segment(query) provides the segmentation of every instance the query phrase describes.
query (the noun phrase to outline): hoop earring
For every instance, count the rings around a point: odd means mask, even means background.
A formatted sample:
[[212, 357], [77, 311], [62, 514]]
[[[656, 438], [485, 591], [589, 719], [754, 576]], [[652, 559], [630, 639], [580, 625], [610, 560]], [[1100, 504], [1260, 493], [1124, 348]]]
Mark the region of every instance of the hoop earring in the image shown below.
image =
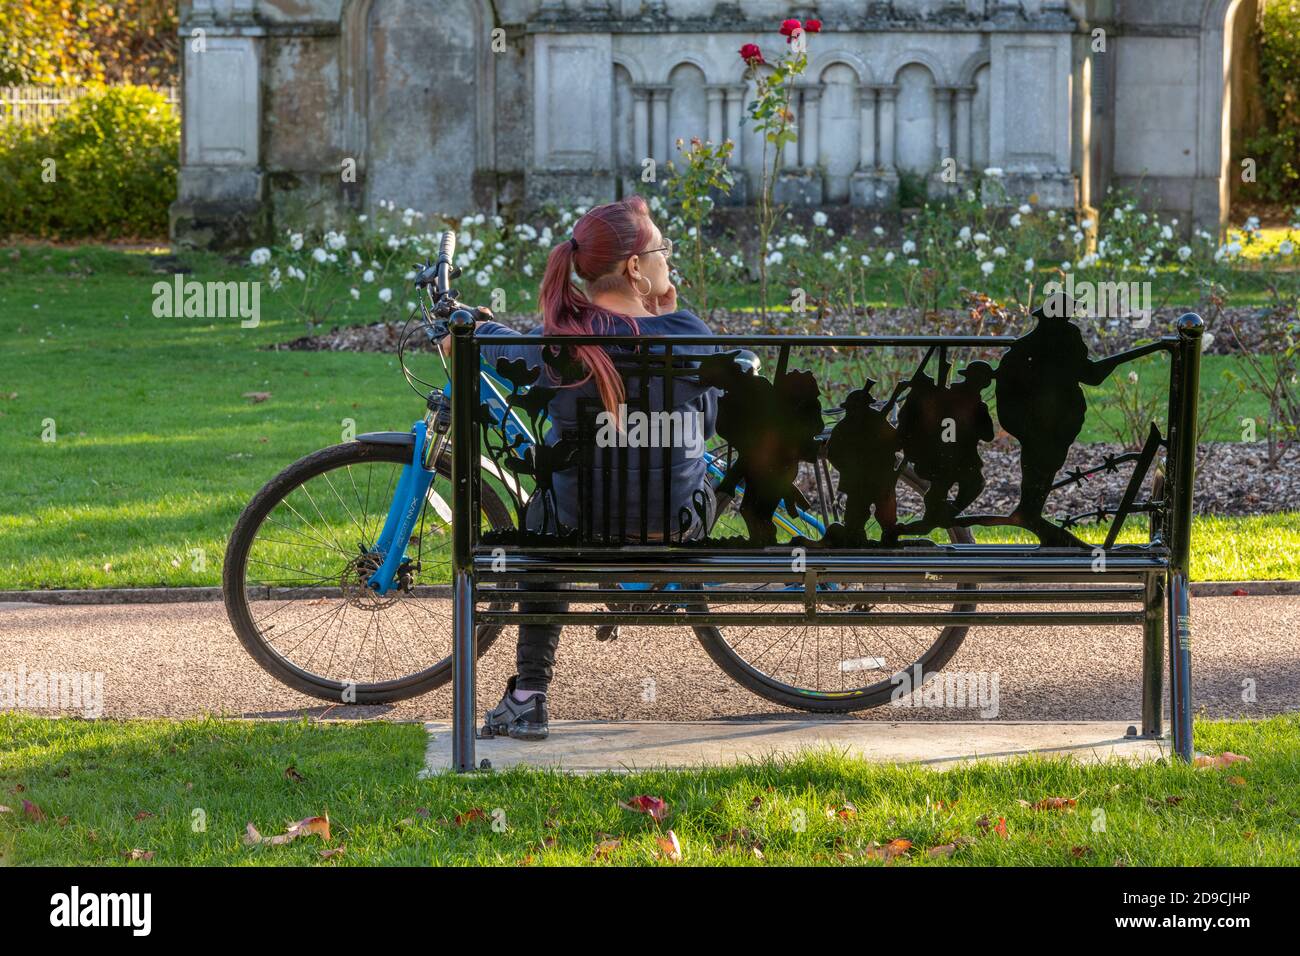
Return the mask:
[[[643, 297], [649, 296], [651, 294], [653, 287], [652, 281], [647, 276], [640, 276], [632, 283], [636, 292]], [[644, 279], [647, 283], [647, 289], [645, 292], [641, 292], [637, 283], [639, 279]]]

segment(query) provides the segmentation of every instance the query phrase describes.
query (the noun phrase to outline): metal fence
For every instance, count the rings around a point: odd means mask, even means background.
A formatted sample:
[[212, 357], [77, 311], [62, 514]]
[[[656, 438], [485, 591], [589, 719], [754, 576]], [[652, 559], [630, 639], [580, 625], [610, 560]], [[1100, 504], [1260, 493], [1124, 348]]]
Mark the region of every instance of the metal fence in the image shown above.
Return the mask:
[[[86, 88], [78, 87], [14, 86], [0, 88], [0, 124], [45, 122], [55, 118], [88, 92]], [[158, 88], [172, 108], [179, 113], [179, 91], [176, 86]]]

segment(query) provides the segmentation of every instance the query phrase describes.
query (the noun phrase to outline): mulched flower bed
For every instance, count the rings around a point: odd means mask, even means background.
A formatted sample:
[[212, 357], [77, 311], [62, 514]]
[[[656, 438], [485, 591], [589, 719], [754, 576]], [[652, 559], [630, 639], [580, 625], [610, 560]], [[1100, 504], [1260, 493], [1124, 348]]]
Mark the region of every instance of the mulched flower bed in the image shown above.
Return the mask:
[[[1300, 511], [1300, 453], [1293, 442], [1274, 470], [1266, 470], [1267, 444], [1211, 442], [1199, 447], [1194, 501], [1195, 513], [1234, 516], [1267, 514], [1288, 511]], [[1017, 444], [1005, 436], [991, 444], [980, 446], [986, 487], [966, 513], [1009, 514], [1014, 508], [1019, 497], [1020, 456]], [[1134, 464], [1122, 463], [1112, 472], [1100, 472], [1078, 483], [1063, 487], [1051, 493], [1045, 513], [1054, 518], [1091, 513], [1103, 506], [1113, 510], [1121, 500]], [[1102, 465], [1108, 455], [1118, 455], [1130, 450], [1113, 443], [1077, 444], [1072, 450], [1063, 471], [1084, 470]], [[900, 485], [900, 510], [920, 511], [920, 497]], [[816, 495], [811, 471], [800, 476], [800, 486], [811, 499]], [[1136, 515], [1129, 518], [1145, 528], [1146, 515]], [[1151, 487], [1149, 478], [1139, 499], [1145, 499]]]
[[[1249, 515], [1300, 510], [1300, 454], [1292, 442], [1276, 468], [1268, 469], [1265, 443], [1212, 443], [1203, 444], [1199, 451], [1195, 504], [1198, 514]], [[969, 511], [1008, 513], [1018, 498], [1019, 452], [1015, 442], [1005, 437], [981, 449], [987, 486]], [[404, 322], [386, 322], [363, 326], [337, 327], [322, 335], [308, 336], [274, 346], [277, 350], [395, 352]], [[1092, 512], [1101, 504], [1116, 505], [1124, 491], [1131, 465], [1121, 465], [1117, 473], [1098, 474], [1081, 483], [1057, 490], [1049, 500], [1048, 513], [1054, 516]], [[862, 316], [829, 316], [819, 321], [809, 316], [814, 328], [826, 333], [916, 333], [921, 330], [916, 310], [883, 309], [866, 311]], [[1269, 321], [1278, 321], [1267, 309], [1224, 309], [1221, 333], [1213, 338], [1208, 351], [1222, 355], [1236, 350], [1236, 343], [1226, 329], [1226, 321], [1234, 321], [1248, 349], [1257, 345]], [[1147, 332], [1136, 332], [1123, 323], [1103, 340], [1092, 325], [1080, 323], [1094, 353], [1117, 350], [1158, 329], [1165, 329], [1186, 309], [1169, 309], [1157, 314]], [[1075, 446], [1065, 468], [1086, 468], [1101, 464], [1107, 454], [1117, 454], [1126, 450], [1117, 444], [1101, 443]], [[709, 324], [720, 333], [755, 334], [755, 313], [714, 310]], [[971, 330], [969, 317], [963, 313], [948, 312], [932, 318], [923, 330], [935, 334]], [[523, 330], [535, 327], [535, 315], [501, 316], [504, 323]], [[428, 347], [424, 337], [418, 334], [410, 340], [413, 348]], [[990, 333], [1015, 334], [1028, 327], [985, 330]]]
[[[784, 331], [829, 334], [969, 334], [977, 330], [968, 313], [956, 310], [937, 311], [926, 318], [920, 310], [904, 308], [860, 308], [856, 313], [832, 312], [820, 317], [812, 311], [796, 319], [788, 313], [771, 313], [770, 318]], [[1230, 307], [1210, 323], [1208, 344], [1204, 351], [1210, 354], [1230, 354], [1267, 348], [1265, 336], [1285, 323], [1288, 317], [1270, 308]], [[392, 321], [362, 326], [337, 327], [324, 334], [307, 336], [274, 346], [278, 349], [317, 351], [366, 351], [395, 352], [404, 322]], [[1135, 329], [1130, 321], [1075, 319], [1096, 355], [1131, 347], [1135, 342], [1171, 332], [1175, 320], [1193, 307], [1160, 309], [1145, 329]], [[720, 334], [756, 334], [762, 331], [756, 313], [719, 309], [710, 311], [707, 323]], [[1016, 319], [1003, 326], [990, 320], [984, 325], [983, 334], [1021, 334], [1033, 326], [1029, 319]], [[497, 317], [502, 323], [523, 331], [536, 327], [540, 320], [535, 314], [510, 314]], [[1230, 330], [1229, 325], [1235, 325], [1241, 346]], [[413, 343], [424, 340], [420, 335]]]

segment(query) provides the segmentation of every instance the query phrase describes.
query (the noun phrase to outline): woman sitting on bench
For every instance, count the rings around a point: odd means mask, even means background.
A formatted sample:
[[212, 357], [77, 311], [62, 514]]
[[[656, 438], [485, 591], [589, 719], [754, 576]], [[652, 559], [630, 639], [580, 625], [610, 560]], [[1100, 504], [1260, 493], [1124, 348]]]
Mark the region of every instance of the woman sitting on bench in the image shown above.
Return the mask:
[[[630, 397], [638, 400], [641, 387], [648, 387], [650, 412], [674, 412], [662, 419], [680, 425], [669, 457], [660, 448], [596, 448], [596, 467], [585, 476], [586, 498], [580, 503], [577, 467], [554, 474], [555, 510], [560, 527], [589, 530], [639, 542], [644, 519], [649, 539], [662, 540], [664, 528], [672, 541], [702, 536], [713, 519], [714, 502], [702, 444], [714, 434], [718, 391], [686, 379], [673, 380], [673, 409], [665, 409], [663, 377], [650, 378], [647, 386], [635, 373], [623, 379], [612, 358], [627, 349], [585, 345], [571, 349], [587, 374], [580, 381], [561, 386], [550, 404], [550, 442], [579, 427], [580, 408], [598, 401], [614, 422], [625, 422]], [[653, 221], [641, 196], [591, 208], [574, 226], [572, 237], [559, 243], [550, 254], [539, 297], [544, 324], [529, 335], [708, 335], [711, 331], [696, 315], [679, 309], [668, 262], [673, 247]], [[560, 625], [528, 624], [519, 626], [516, 675], [510, 678], [502, 701], [486, 715], [486, 731], [522, 739], [544, 739], [548, 733], [547, 695], [561, 630]], [[503, 356], [545, 368], [540, 346], [484, 343], [480, 354], [491, 364]], [[565, 604], [551, 602], [520, 606], [524, 614], [565, 610]], [[511, 334], [513, 330], [491, 321], [479, 324], [481, 335]], [[712, 346], [676, 346], [672, 354], [707, 354], [717, 350]], [[627, 480], [619, 482], [614, 465], [621, 452]], [[529, 526], [538, 531], [540, 507], [528, 511]], [[648, 473], [648, 499], [641, 498], [643, 467]], [[669, 490], [669, 515], [663, 515], [665, 482]], [[664, 458], [670, 457], [670, 474], [664, 474]], [[582, 282], [581, 290], [572, 280], [574, 273]]]

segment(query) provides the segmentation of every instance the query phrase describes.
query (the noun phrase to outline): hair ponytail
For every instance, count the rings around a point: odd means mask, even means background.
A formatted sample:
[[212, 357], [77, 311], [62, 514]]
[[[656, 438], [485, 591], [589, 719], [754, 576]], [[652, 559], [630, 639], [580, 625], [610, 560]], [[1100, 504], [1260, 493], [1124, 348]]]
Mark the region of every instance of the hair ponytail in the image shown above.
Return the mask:
[[[643, 198], [635, 196], [622, 201], [595, 207], [577, 221], [572, 238], [561, 241], [550, 253], [539, 291], [539, 303], [543, 317], [543, 332], [548, 335], [581, 335], [604, 334], [612, 323], [612, 317], [596, 306], [571, 280], [575, 274], [590, 287], [613, 275], [619, 264], [645, 247], [652, 234], [648, 208]], [[594, 378], [603, 406], [613, 414], [626, 398], [623, 382], [608, 352], [599, 345], [574, 346], [576, 356], [588, 370], [589, 375], [575, 386]], [[639, 331], [635, 319], [627, 317], [634, 334]]]

